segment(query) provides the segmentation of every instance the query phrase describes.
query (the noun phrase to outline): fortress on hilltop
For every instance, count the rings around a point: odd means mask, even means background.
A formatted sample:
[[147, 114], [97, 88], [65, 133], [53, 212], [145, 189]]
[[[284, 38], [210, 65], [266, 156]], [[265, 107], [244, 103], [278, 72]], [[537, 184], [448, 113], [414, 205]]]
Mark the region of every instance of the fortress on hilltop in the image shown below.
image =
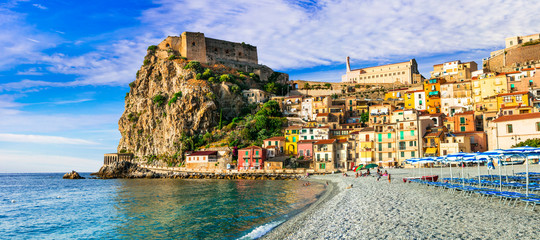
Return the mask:
[[183, 57], [203, 63], [212, 64], [226, 64], [230, 63], [241, 64], [251, 64], [258, 65], [257, 48], [254, 46], [243, 43], [239, 43], [209, 38], [205, 37], [204, 33], [184, 32], [179, 36], [169, 36], [157, 46], [161, 49], [171, 49], [180, 53]]

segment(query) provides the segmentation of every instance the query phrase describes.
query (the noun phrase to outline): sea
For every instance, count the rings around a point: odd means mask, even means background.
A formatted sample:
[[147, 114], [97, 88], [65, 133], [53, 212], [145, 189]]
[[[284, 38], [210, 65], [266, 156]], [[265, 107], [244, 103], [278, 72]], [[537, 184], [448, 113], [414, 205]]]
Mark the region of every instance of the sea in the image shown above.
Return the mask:
[[279, 180], [146, 179], [90, 179], [89, 173], [81, 173], [88, 179], [74, 180], [62, 179], [63, 173], [26, 173], [22, 174], [0, 174], [0, 239], [254, 239], [258, 238], [315, 202], [325, 190], [325, 185], [313, 183], [309, 186], [304, 186], [305, 181]]

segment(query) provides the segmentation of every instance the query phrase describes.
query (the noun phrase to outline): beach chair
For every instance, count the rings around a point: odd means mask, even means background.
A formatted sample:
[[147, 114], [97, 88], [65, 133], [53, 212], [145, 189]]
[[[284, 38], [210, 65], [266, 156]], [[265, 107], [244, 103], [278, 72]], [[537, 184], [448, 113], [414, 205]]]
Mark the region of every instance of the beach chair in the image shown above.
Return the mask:
[[525, 208], [526, 210], [527, 208], [528, 207], [530, 203], [531, 204], [533, 205], [532, 209], [534, 212], [536, 204], [537, 205], [540, 205], [540, 197], [526, 197], [528, 198], [523, 198], [520, 200], [526, 203]]

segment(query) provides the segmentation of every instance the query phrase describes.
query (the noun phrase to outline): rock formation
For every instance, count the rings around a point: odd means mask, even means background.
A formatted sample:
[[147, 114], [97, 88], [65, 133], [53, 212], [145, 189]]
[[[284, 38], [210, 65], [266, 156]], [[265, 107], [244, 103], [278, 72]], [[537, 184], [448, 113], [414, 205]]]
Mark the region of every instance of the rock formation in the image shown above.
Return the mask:
[[[141, 161], [147, 161], [149, 157], [168, 158], [178, 158], [183, 155], [181, 138], [183, 134], [188, 136], [210, 132], [219, 124], [220, 116], [225, 121], [229, 121], [238, 116], [246, 105], [246, 101], [241, 94], [241, 89], [262, 88], [264, 81], [260, 80], [257, 75], [242, 72], [238, 70], [221, 64], [207, 65], [203, 63], [193, 66], [191, 62], [174, 50], [151, 46], [144, 60], [144, 64], [136, 74], [136, 80], [130, 84], [130, 89], [125, 98], [125, 110], [119, 121], [119, 130], [121, 134], [121, 139], [118, 146], [118, 152], [124, 152], [133, 153], [136, 160]], [[289, 79], [285, 73], [278, 77], [282, 81]], [[219, 77], [224, 75], [234, 77], [229, 81]], [[205, 75], [204, 71], [211, 71], [212, 80]]]
[[138, 165], [130, 162], [124, 161], [119, 161], [112, 164], [102, 166], [98, 172], [91, 174], [103, 179], [122, 178], [154, 178], [159, 176], [147, 169], [139, 167]]
[[74, 171], [66, 173], [63, 177], [63, 179], [85, 179], [85, 178], [80, 176], [77, 172], [73, 170]]

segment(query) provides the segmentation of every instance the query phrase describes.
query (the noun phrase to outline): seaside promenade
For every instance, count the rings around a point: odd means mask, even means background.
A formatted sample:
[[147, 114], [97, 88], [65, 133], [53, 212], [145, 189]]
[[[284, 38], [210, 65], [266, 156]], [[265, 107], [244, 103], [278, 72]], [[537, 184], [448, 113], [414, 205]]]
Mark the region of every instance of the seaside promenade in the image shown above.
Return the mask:
[[[265, 235], [262, 239], [538, 239], [538, 228], [540, 221], [540, 215], [537, 211], [525, 210], [523, 203], [513, 207], [500, 203], [498, 199], [490, 200], [483, 200], [476, 196], [467, 196], [462, 194], [436, 190], [419, 184], [402, 182], [403, 177], [419, 176], [418, 169], [389, 169], [392, 179], [391, 183], [384, 177], [377, 181], [376, 177], [356, 177], [350, 172], [348, 178], [340, 174], [311, 176], [312, 181], [332, 182], [336, 189], [333, 194], [327, 194], [311, 207]], [[469, 167], [464, 170], [466, 176], [477, 176], [477, 168]], [[514, 172], [524, 171], [526, 166], [514, 166]], [[450, 168], [443, 168], [443, 177], [449, 177]], [[534, 165], [530, 170], [540, 172], [540, 166]], [[462, 170], [453, 168], [455, 178]], [[481, 174], [487, 174], [486, 167], [481, 167]], [[440, 174], [440, 169], [433, 169], [434, 174]]]

